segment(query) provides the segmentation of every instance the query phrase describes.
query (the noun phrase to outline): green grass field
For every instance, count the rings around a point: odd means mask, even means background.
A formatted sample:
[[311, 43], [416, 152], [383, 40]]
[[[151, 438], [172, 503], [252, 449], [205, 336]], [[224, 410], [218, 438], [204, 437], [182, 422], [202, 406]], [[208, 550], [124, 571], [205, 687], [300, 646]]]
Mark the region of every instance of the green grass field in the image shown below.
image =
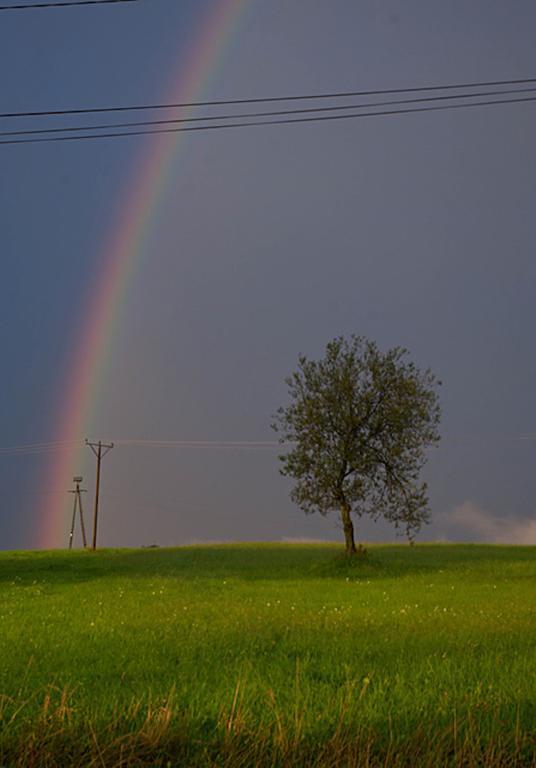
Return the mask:
[[0, 553], [0, 765], [5, 766], [376, 766], [534, 766], [536, 762], [536, 548], [459, 545], [373, 546], [364, 559], [348, 562], [333, 545], [222, 545], [163, 550], [104, 550], [100, 552]]

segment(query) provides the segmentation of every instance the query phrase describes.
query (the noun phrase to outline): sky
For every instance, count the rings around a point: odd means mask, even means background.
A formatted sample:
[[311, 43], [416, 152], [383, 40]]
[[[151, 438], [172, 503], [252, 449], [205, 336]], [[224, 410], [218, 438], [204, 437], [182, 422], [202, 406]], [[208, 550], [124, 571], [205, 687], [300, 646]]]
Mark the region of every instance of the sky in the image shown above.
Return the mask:
[[[458, 111], [189, 134], [166, 160], [166, 179], [139, 248], [139, 261], [116, 308], [90, 412], [79, 438], [116, 440], [117, 446], [104, 458], [99, 542], [109, 546], [172, 545], [199, 541], [341, 539], [336, 516], [306, 516], [289, 501], [290, 481], [279, 476], [276, 449], [135, 446], [126, 441], [272, 441], [271, 414], [287, 400], [284, 378], [295, 368], [298, 354], [319, 357], [330, 338], [353, 333], [369, 336], [383, 348], [404, 345], [420, 367], [430, 366], [442, 381], [442, 444], [430, 452], [424, 475], [429, 485], [432, 520], [419, 539], [536, 543], [536, 417], [534, 198], [536, 104], [528, 103]], [[0, 147], [0, 340], [2, 351], [0, 448], [55, 441], [75, 362], [84, 356], [82, 328], [109, 254], [106, 245], [124, 210], [126, 196], [153, 138], [135, 138]], [[383, 2], [339, 0], [245, 0], [196, 98], [225, 99], [391, 88], [536, 77], [533, 34], [536, 12], [533, 2]], [[219, 6], [217, 0], [141, 0], [136, 3], [0, 13], [0, 112], [165, 102], [198, 40], [200, 20]], [[53, 503], [68, 510], [70, 485], [50, 491], [49, 477], [58, 452], [19, 454], [0, 451], [0, 549], [37, 547], [45, 513]], [[66, 461], [73, 475], [83, 474], [87, 522], [94, 494], [95, 460], [89, 449], [68, 448]], [[360, 519], [356, 533], [365, 540], [396, 540], [393, 529]], [[67, 545], [68, 516], [55, 545]], [[0, 130], [13, 130], [14, 121], [3, 118]], [[16, 127], [36, 127], [30, 119]]]

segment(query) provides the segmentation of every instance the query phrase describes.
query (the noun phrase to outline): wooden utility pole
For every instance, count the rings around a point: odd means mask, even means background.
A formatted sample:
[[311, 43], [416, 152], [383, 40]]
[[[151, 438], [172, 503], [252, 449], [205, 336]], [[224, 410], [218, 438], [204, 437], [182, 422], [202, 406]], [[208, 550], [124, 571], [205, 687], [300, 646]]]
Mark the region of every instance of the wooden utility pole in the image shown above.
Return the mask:
[[86, 548], [87, 544], [85, 528], [83, 516], [82, 498], [81, 495], [86, 490], [79, 487], [83, 479], [81, 476], [74, 476], [73, 481], [76, 485], [75, 490], [70, 490], [69, 492], [74, 494], [74, 502], [72, 520], [69, 541], [69, 549], [72, 549], [73, 543], [75, 524], [77, 507], [79, 511], [81, 530], [84, 548]]
[[96, 487], [94, 509], [93, 532], [92, 549], [96, 551], [97, 543], [98, 508], [99, 503], [100, 481], [101, 462], [103, 457], [114, 447], [114, 443], [107, 444], [100, 441], [97, 443], [90, 442], [86, 437], [86, 445], [90, 447], [97, 459]]

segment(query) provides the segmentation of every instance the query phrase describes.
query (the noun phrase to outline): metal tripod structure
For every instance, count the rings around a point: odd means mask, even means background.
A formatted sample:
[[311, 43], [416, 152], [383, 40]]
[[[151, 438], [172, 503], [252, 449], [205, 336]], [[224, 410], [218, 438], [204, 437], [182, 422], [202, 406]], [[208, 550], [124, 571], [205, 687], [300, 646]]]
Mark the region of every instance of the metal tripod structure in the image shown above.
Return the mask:
[[84, 548], [86, 548], [87, 544], [83, 513], [82, 499], [81, 494], [87, 491], [79, 487], [83, 479], [81, 476], [76, 476], [72, 479], [76, 486], [74, 490], [69, 490], [70, 493], [74, 494], [74, 502], [72, 519], [69, 540], [69, 549], [72, 549], [74, 536], [77, 508], [79, 512], [80, 522], [83, 544]]

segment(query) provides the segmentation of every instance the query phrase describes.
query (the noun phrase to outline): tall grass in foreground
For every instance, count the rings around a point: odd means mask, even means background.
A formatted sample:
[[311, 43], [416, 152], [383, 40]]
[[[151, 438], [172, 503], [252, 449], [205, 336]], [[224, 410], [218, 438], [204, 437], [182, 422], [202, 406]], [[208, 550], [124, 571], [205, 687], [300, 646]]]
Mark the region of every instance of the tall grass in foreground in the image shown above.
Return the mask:
[[474, 766], [536, 766], [536, 552], [535, 548], [466, 546], [371, 547], [367, 559], [349, 563], [331, 546], [237, 545], [150, 551], [107, 551], [99, 553], [13, 553], [0, 556], [0, 765], [9, 766]]
[[528, 734], [507, 728], [499, 713], [490, 714], [487, 725], [488, 733], [484, 735], [478, 718], [468, 714], [463, 718], [452, 717], [451, 722], [430, 728], [431, 723], [417, 723], [411, 736], [401, 737], [396, 732], [396, 723], [392, 721], [392, 732], [386, 737], [369, 726], [363, 726], [347, 714], [339, 713], [339, 722], [319, 732], [309, 733], [300, 726], [303, 713], [297, 712], [297, 722], [290, 723], [274, 710], [272, 725], [248, 722], [248, 717], [239, 707], [222, 713], [219, 722], [201, 727], [167, 704], [153, 708], [142, 708], [134, 702], [129, 710], [104, 726], [91, 721], [73, 723], [65, 711], [56, 710], [46, 716], [28, 733], [13, 731], [11, 739], [7, 734], [2, 753], [3, 765], [10, 766], [151, 766], [275, 766], [479, 766], [534, 766], [534, 739]]

